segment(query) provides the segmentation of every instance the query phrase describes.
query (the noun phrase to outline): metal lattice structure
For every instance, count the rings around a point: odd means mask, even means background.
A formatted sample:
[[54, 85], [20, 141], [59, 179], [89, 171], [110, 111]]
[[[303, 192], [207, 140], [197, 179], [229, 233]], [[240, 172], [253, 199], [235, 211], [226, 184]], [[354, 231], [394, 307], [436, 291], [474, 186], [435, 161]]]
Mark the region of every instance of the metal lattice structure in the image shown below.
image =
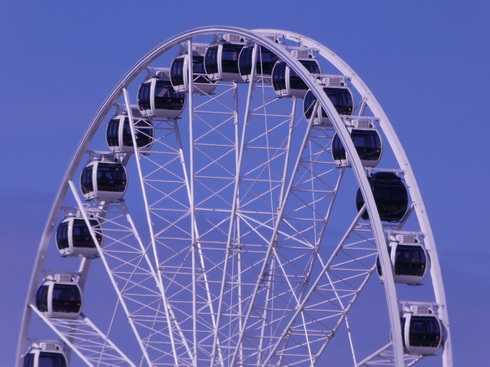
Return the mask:
[[[72, 159], [47, 222], [35, 264], [19, 341], [17, 367], [21, 366], [30, 338], [59, 338], [73, 366], [289, 366], [337, 365], [368, 366], [410, 366], [424, 362], [425, 353], [413, 353], [404, 346], [402, 314], [426, 308], [440, 321], [444, 339], [431, 361], [445, 367], [452, 366], [450, 329], [442, 280], [435, 244], [424, 205], [411, 167], [391, 124], [373, 94], [349, 66], [325, 46], [302, 35], [280, 30], [248, 30], [232, 27], [206, 27], [188, 31], [167, 40], [141, 59], [122, 79], [100, 107]], [[222, 44], [226, 38], [253, 50], [250, 74], [243, 80], [215, 80], [207, 91], [196, 79], [191, 67], [185, 70], [188, 81], [184, 111], [176, 118], [137, 115], [135, 95], [144, 78], [168, 70], [173, 59], [199, 47]], [[109, 158], [125, 165], [130, 183], [122, 201], [85, 200], [76, 183], [88, 160]], [[83, 313], [72, 319], [46, 317], [36, 304], [36, 291], [46, 274], [70, 273], [84, 291]], [[421, 288], [398, 284], [388, 244], [399, 236], [414, 236], [430, 257], [430, 269]], [[408, 187], [409, 206], [401, 221], [382, 221], [368, 176], [376, 172], [394, 172]], [[77, 256], [62, 259], [56, 251], [54, 229], [69, 209], [83, 218], [98, 250], [97, 257]], [[304, 115], [302, 97], [278, 97], [270, 77], [262, 72], [260, 46], [270, 51], [303, 81], [317, 101], [309, 118]], [[384, 156], [375, 167], [366, 167], [350, 134], [359, 123], [367, 123], [382, 136]], [[124, 114], [129, 120], [132, 149], [123, 151], [105, 146], [106, 125], [111, 116]], [[351, 115], [340, 114], [324, 90], [327, 78], [348, 88], [355, 102]], [[137, 148], [138, 120], [150, 120], [153, 130], [144, 149]], [[311, 74], [296, 56], [304, 51], [321, 66], [321, 74]], [[372, 317], [384, 319], [366, 341], [356, 335], [356, 329], [365, 329]], [[347, 153], [342, 165], [332, 157], [332, 144], [336, 135]], [[361, 210], [355, 210], [355, 194], [358, 187], [364, 200]], [[96, 217], [101, 228], [90, 227], [90, 219]], [[382, 272], [382, 283], [376, 274], [377, 263]], [[324, 110], [329, 120], [319, 117]]]

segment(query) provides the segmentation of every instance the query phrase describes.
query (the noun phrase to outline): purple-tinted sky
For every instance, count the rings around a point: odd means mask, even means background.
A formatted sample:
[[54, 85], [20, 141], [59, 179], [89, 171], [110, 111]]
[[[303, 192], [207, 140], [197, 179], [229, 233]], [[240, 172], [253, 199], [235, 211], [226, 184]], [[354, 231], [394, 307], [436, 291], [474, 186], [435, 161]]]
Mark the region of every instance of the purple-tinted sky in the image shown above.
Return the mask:
[[489, 5], [483, 0], [467, 1], [367, 1], [363, 0], [325, 1], [179, 1], [97, 1], [44, 1], [4, 2], [0, 16], [0, 42], [2, 53], [0, 60], [0, 109], [2, 116], [0, 146], [3, 162], [0, 178], [0, 229], [3, 254], [0, 261], [1, 291], [0, 366], [12, 366], [24, 302], [39, 239], [54, 196], [74, 150], [92, 117], [110, 90], [137, 60], [159, 43], [182, 31], [204, 25], [231, 25], [246, 28], [269, 28], [286, 29], [306, 35], [323, 43], [348, 62], [372, 90], [390, 118], [412, 164], [428, 210], [442, 266], [452, 326], [455, 366], [484, 366], [489, 344], [490, 245], [486, 233], [490, 178], [487, 156], [490, 119], [487, 115], [490, 79]]

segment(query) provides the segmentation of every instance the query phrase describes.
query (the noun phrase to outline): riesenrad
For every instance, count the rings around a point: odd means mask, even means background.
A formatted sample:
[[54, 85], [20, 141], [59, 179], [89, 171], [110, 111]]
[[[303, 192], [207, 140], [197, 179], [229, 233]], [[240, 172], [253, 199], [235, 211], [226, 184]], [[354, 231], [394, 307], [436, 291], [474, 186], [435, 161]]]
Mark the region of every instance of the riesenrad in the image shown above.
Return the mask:
[[280, 30], [249, 30], [232, 27], [204, 27], [181, 33], [153, 49], [127, 73], [103, 103], [90, 124], [66, 172], [42, 236], [29, 290], [18, 346], [17, 366], [326, 366], [452, 366], [450, 329], [438, 257], [428, 218], [411, 167], [388, 118], [368, 88], [345, 62], [320, 43], [298, 34]]

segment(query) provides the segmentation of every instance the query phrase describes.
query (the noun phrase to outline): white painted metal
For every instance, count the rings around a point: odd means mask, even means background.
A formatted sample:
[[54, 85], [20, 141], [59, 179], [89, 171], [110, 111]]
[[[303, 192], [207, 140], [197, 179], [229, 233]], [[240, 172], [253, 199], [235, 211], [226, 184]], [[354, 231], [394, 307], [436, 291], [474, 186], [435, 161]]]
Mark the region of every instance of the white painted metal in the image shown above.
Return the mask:
[[[426, 210], [412, 169], [405, 152], [386, 114], [372, 93], [356, 73], [339, 57], [333, 52], [320, 43], [302, 35], [291, 32], [284, 32], [288, 38], [295, 39], [312, 48], [318, 49], [320, 54], [338, 68], [345, 76], [349, 77], [357, 91], [361, 93], [363, 100], [369, 105], [373, 112], [379, 119], [381, 127], [395, 155], [399, 165], [404, 173], [404, 178], [407, 184], [413, 204], [416, 213], [422, 230], [425, 236], [426, 248], [430, 251], [431, 257], [431, 274], [437, 303], [441, 307], [439, 314], [447, 333], [443, 352], [444, 366], [452, 366], [452, 347], [449, 329], [449, 323], [446, 298], [442, 281], [441, 270], [436, 249], [434, 237], [431, 228]], [[267, 33], [277, 34], [277, 30], [264, 31]]]
[[[354, 366], [401, 366], [416, 364], [423, 357], [406, 354], [403, 348], [399, 302], [386, 243], [386, 230], [401, 229], [414, 219], [431, 255], [431, 278], [439, 317], [447, 333], [442, 354], [442, 367], [452, 367], [451, 346], [446, 301], [433, 237], [419, 190], [405, 154], [387, 117], [370, 91], [350, 67], [331, 51], [316, 41], [292, 32], [273, 30], [249, 30], [233, 27], [204, 27], [182, 33], [161, 44], [144, 57], [124, 76], [99, 109], [76, 151], [60, 187], [41, 240], [27, 299], [27, 305], [19, 338], [17, 367], [21, 367], [30, 325], [35, 295], [55, 223], [70, 186], [88, 225], [86, 210], [90, 205], [100, 212], [105, 224], [104, 235], [112, 240], [98, 252], [136, 339], [144, 366], [232, 366], [322, 365], [320, 357], [344, 323], [348, 323], [349, 348]], [[175, 47], [186, 47], [192, 66], [192, 45], [196, 38], [227, 34], [253, 42], [252, 74], [246, 87], [242, 88], [235, 82], [218, 82], [212, 95], [187, 94], [187, 121], [155, 118], [153, 122], [160, 135], [155, 137], [151, 151], [140, 152], [137, 147], [128, 89], [133, 81], [158, 58]], [[376, 119], [399, 165], [385, 170], [401, 171], [409, 189], [412, 208], [400, 224], [382, 223], [366, 175], [346, 125], [317, 81], [290, 52], [287, 45], [273, 42], [276, 37], [293, 44], [291, 48], [307, 47], [336, 68], [349, 82], [361, 99], [360, 116], [369, 110]], [[124, 203], [81, 203], [72, 181], [83, 157], [113, 106], [122, 98], [129, 117], [136, 165], [149, 239], [147, 244]], [[375, 268], [376, 255], [382, 266], [391, 340], [383, 347], [366, 358], [358, 355], [348, 315], [366, 286]], [[255, 78], [257, 50], [259, 45], [272, 51], [302, 78], [329, 116], [334, 129], [315, 126], [312, 117], [309, 122], [298, 118], [296, 97], [287, 102], [276, 98], [266, 79]], [[329, 154], [329, 144], [335, 132], [345, 148], [355, 180], [363, 195], [370, 222], [361, 221], [360, 212], [343, 222], [347, 228], [329, 250], [321, 246], [328, 238], [328, 225], [335, 221], [337, 197], [345, 179], [344, 168], [337, 168]], [[84, 354], [71, 342], [77, 335], [78, 324], [69, 333], [57, 333], [85, 361]], [[82, 258], [78, 269], [82, 288], [86, 284], [90, 261]], [[193, 69], [188, 68], [189, 91], [193, 90]], [[43, 319], [50, 327], [59, 321]], [[107, 335], [100, 336], [117, 349]], [[131, 156], [127, 153], [123, 163], [127, 165]], [[246, 89], [245, 97], [240, 97], [240, 89]], [[88, 224], [93, 239], [95, 231]]]

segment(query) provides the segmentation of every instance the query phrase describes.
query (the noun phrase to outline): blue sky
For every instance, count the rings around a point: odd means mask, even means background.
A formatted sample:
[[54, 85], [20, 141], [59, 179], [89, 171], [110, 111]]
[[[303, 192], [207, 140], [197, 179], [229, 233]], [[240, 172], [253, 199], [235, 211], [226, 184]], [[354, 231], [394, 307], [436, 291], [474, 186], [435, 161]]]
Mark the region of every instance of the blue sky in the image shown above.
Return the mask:
[[490, 249], [486, 232], [490, 177], [487, 156], [490, 119], [487, 115], [490, 79], [489, 5], [483, 0], [461, 1], [385, 1], [346, 0], [328, 1], [183, 1], [175, 3], [164, 1], [99, 1], [42, 1], [4, 2], [0, 16], [1, 75], [0, 84], [0, 108], [2, 115], [0, 150], [3, 160], [0, 182], [0, 228], [3, 252], [0, 262], [1, 290], [0, 365], [12, 366], [25, 297], [40, 236], [53, 199], [69, 161], [89, 122], [108, 93], [134, 63], [156, 45], [182, 31], [204, 25], [227, 25], [248, 28], [270, 28], [285, 29], [304, 34], [324, 44], [349, 63], [371, 89], [389, 117], [410, 159], [429, 213], [443, 270], [453, 335], [455, 365], [475, 366], [485, 364], [489, 342], [490, 319], [487, 302], [490, 291]]

